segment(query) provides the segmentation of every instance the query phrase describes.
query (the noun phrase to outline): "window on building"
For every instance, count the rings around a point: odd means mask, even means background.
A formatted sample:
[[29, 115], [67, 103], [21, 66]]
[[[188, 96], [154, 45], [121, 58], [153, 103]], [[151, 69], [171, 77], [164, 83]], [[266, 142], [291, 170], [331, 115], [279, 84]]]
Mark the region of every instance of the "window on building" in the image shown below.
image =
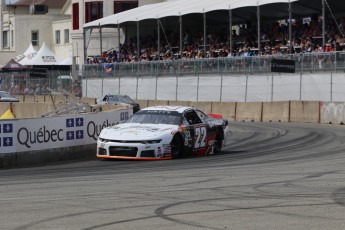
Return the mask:
[[15, 31], [11, 30], [11, 47], [15, 46], [14, 45], [14, 32]]
[[65, 29], [64, 32], [64, 43], [69, 43], [69, 29]]
[[138, 7], [138, 1], [114, 1], [114, 14], [128, 10]]
[[79, 28], [79, 3], [73, 3], [72, 18], [73, 30], [78, 30]]
[[37, 31], [32, 31], [31, 34], [31, 42], [33, 46], [39, 46], [39, 32]]
[[103, 17], [103, 2], [99, 1], [100, 2], [86, 2], [85, 5], [85, 23], [86, 23], [99, 19]]
[[55, 33], [55, 42], [56, 44], [60, 44], [61, 43], [60, 36], [60, 30], [56, 30]]
[[8, 48], [9, 47], [8, 40], [8, 31], [3, 31], [3, 42], [2, 47], [4, 48]]

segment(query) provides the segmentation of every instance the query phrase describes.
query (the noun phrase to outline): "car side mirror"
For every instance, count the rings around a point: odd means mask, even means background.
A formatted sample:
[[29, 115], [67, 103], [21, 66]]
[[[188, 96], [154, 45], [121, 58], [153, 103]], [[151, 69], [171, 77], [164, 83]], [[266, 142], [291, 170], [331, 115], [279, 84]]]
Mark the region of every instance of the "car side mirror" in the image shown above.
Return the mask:
[[223, 121], [223, 126], [227, 126], [228, 124], [228, 120], [226, 119], [224, 120]]

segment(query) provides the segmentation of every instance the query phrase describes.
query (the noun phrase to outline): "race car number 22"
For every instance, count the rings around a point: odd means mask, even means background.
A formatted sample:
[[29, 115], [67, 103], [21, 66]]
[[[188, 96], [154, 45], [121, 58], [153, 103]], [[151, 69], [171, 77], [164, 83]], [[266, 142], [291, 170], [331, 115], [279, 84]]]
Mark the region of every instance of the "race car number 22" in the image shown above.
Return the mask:
[[200, 126], [202, 127], [196, 127], [195, 130], [195, 143], [194, 148], [196, 149], [200, 148], [204, 148], [206, 145], [206, 138], [207, 134], [206, 127], [204, 126]]

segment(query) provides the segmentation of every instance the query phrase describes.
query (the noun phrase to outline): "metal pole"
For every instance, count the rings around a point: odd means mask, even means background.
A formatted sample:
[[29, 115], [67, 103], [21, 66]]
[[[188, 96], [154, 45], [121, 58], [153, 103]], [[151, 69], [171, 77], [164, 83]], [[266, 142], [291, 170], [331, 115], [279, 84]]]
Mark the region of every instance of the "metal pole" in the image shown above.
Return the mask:
[[100, 97], [101, 96], [105, 95], [103, 94], [104, 88], [104, 75], [101, 76], [102, 80], [101, 93]]
[[292, 37], [292, 10], [291, 1], [289, 0], [289, 40], [290, 42], [289, 53], [292, 54], [292, 44], [293, 46]]
[[198, 75], [197, 82], [197, 101], [199, 101], [199, 85], [200, 75]]
[[272, 77], [271, 84], [271, 102], [273, 102], [274, 87], [274, 77], [272, 72], [272, 76], [270, 77]]
[[99, 30], [100, 42], [100, 56], [101, 60], [103, 55], [102, 54], [102, 48], [103, 50], [102, 45], [102, 30], [101, 26], [99, 26]]
[[138, 78], [139, 80], [139, 75], [137, 75], [136, 88], [136, 99], [138, 99], [138, 80], [139, 82]]
[[180, 14], [179, 19], [180, 33], [180, 49], [181, 59], [182, 57], [183, 42], [183, 26], [182, 21], [182, 17]]
[[260, 18], [260, 7], [261, 6], [257, 5], [257, 24], [258, 22], [257, 28], [258, 32], [257, 30], [258, 39], [257, 37], [258, 47], [258, 52], [260, 53], [261, 48], [261, 44], [260, 29], [260, 23], [261, 25]]
[[325, 0], [322, 0], [322, 32], [323, 46], [323, 50], [325, 47], [326, 43], [325, 30], [326, 26], [325, 9]]
[[222, 89], [223, 83], [223, 73], [221, 76], [220, 90], [220, 103], [222, 100], [222, 91], [223, 87]]
[[156, 82], [155, 95], [155, 100], [157, 100], [157, 96], [158, 86], [158, 75], [156, 75]]
[[[83, 74], [87, 74], [86, 73], [85, 68], [86, 63], [87, 65], [87, 54], [86, 39], [86, 30], [84, 27], [83, 32], [83, 50], [84, 60], [84, 64], [83, 68], [84, 68]], [[86, 75], [85, 86], [85, 97], [87, 97], [87, 93], [88, 89], [87, 85], [88, 81], [87, 75]]]
[[176, 90], [175, 101], [178, 101], [178, 97], [177, 99], [178, 93], [178, 77], [176, 74]]
[[207, 39], [206, 35], [207, 37], [206, 24], [206, 13], [203, 13], [203, 19], [204, 33], [204, 43], [203, 41], [204, 45], [204, 50], [203, 48], [204, 52], [204, 55], [206, 55], [206, 43], [207, 45], [206, 41]]
[[233, 52], [233, 47], [232, 32], [232, 11], [233, 10], [229, 9], [229, 28], [230, 32], [229, 37], [229, 47], [230, 51], [229, 49], [231, 56]]
[[[140, 52], [140, 34], [139, 21], [137, 21], [137, 59], [139, 62]], [[140, 71], [139, 71], [140, 69], [140, 65], [138, 61], [137, 63], [137, 76], [138, 78]]]
[[118, 24], [118, 59], [120, 62], [120, 55], [121, 43], [120, 39], [121, 41], [120, 32], [120, 24]]
[[247, 72], [246, 78], [246, 82], [245, 95], [245, 102], [247, 102], [248, 86], [248, 77], [249, 77]]
[[87, 53], [86, 38], [86, 30], [84, 27], [83, 32], [83, 42], [84, 44], [83, 43], [84, 50], [83, 48], [84, 56], [84, 64], [87, 64]]
[[333, 71], [331, 71], [331, 80], [330, 85], [331, 83], [330, 88], [330, 100], [332, 103], [333, 99]]
[[140, 36], [139, 32], [140, 34], [139, 21], [137, 21], [137, 57], [139, 61], [140, 51], [140, 37], [138, 36]]
[[157, 19], [157, 35], [158, 37], [157, 40], [158, 38], [157, 45], [158, 43], [157, 47], [158, 45], [157, 50], [159, 57], [160, 60], [160, 48], [161, 44], [160, 43], [160, 21], [161, 20]]

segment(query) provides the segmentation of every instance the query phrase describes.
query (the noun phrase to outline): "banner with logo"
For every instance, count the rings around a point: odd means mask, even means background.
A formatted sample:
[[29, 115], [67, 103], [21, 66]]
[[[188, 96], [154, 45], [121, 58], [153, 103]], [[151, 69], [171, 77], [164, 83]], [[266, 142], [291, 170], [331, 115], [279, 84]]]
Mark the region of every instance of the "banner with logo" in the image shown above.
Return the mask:
[[105, 127], [111, 126], [126, 121], [132, 114], [132, 109], [124, 109], [126, 110], [121, 110], [81, 115], [71, 115], [63, 117], [38, 118], [26, 119], [9, 119], [0, 121], [0, 154], [5, 153], [32, 151], [75, 146], [89, 144], [96, 144], [96, 142], [101, 130]]

